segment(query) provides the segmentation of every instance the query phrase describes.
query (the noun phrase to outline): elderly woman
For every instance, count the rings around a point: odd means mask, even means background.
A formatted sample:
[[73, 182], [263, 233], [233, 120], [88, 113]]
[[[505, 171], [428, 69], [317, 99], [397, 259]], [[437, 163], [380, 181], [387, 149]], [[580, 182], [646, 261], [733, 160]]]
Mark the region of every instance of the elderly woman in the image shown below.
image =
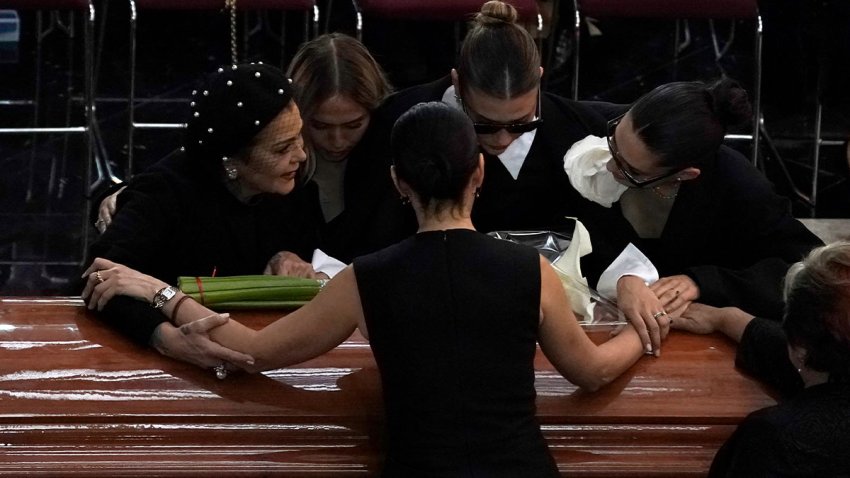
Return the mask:
[[[304, 169], [304, 178], [316, 184], [326, 231], [322, 236], [324, 249], [348, 261], [353, 257], [349, 246], [356, 237], [350, 237], [358, 220], [372, 206], [359, 199], [369, 194], [364, 191], [369, 182], [347, 167], [350, 162], [363, 161], [367, 150], [362, 140], [371, 122], [372, 114], [392, 90], [382, 69], [363, 44], [354, 38], [340, 33], [327, 33], [303, 44], [293, 58], [286, 72], [293, 82], [295, 99], [304, 122], [303, 134], [309, 159]], [[117, 207], [116, 200], [119, 194], [115, 192], [103, 200], [99, 208], [96, 226], [101, 231], [107, 228]], [[378, 172], [382, 177], [386, 175], [385, 169]]]
[[678, 82], [661, 85], [640, 98], [623, 113], [608, 122], [607, 137], [588, 137], [572, 147], [565, 157], [565, 168], [574, 187], [586, 197], [606, 207], [580, 217], [589, 228], [595, 244], [618, 252], [631, 242], [655, 264], [661, 279], [647, 286], [648, 277], [626, 275], [617, 280], [615, 292], [620, 307], [639, 329], [648, 331], [657, 347], [658, 330], [685, 309], [690, 302], [697, 301], [716, 306], [737, 306], [760, 315], [779, 316], [782, 305], [781, 282], [788, 267], [822, 242], [790, 214], [789, 200], [775, 193], [770, 182], [741, 155], [721, 144], [728, 129], [752, 119], [746, 92], [734, 80], [724, 79], [711, 84], [699, 82]]
[[720, 331], [739, 342], [737, 365], [772, 384], [791, 397], [777, 406], [757, 411], [748, 416], [714, 458], [709, 477], [739, 477], [794, 476], [829, 477], [846, 476], [850, 466], [850, 426], [850, 295], [850, 242], [838, 242], [813, 250], [802, 262], [792, 266], [788, 273], [785, 286], [786, 305], [783, 323], [755, 317], [737, 308], [715, 308], [694, 303], [679, 319], [674, 320], [673, 327], [697, 333]]
[[[224, 324], [212, 331], [212, 337], [226, 346], [251, 355], [254, 369], [262, 370], [298, 363], [326, 352], [345, 340], [357, 327], [369, 340], [381, 374], [388, 428], [384, 476], [489, 476], [559, 476], [535, 418], [534, 361], [537, 341], [556, 368], [569, 380], [592, 391], [615, 378], [640, 358], [644, 350], [632, 326], [603, 345], [595, 346], [580, 328], [553, 267], [532, 248], [494, 239], [475, 231], [470, 217], [485, 170], [471, 121], [460, 111], [438, 102], [417, 105], [399, 119], [392, 133], [393, 166], [392, 177], [399, 193], [409, 200], [420, 224], [416, 235], [378, 252], [360, 257], [325, 286], [313, 301], [258, 332], [217, 316], [191, 300], [176, 318], [187, 337], [203, 336], [210, 325]], [[116, 284], [122, 294], [145, 297], [152, 290], [147, 280], [136, 272], [118, 266], [115, 273], [127, 279]], [[90, 271], [88, 289], [93, 301], [104, 302], [116, 291]]]
[[[211, 344], [208, 350], [188, 344], [163, 313], [165, 304], [172, 304], [178, 275], [199, 276], [257, 274], [268, 272], [307, 277], [319, 276], [309, 262], [317, 245], [321, 215], [314, 186], [300, 184], [306, 156], [301, 134], [302, 122], [290, 82], [279, 69], [261, 64], [222, 67], [194, 92], [183, 153], [165, 158], [147, 172], [136, 177], [119, 197], [119, 210], [107, 231], [91, 246], [90, 255], [128, 266], [156, 279], [158, 287], [143, 298], [115, 297], [100, 311], [103, 318], [139, 342], [151, 344], [162, 353], [204, 366], [245, 359]], [[102, 269], [94, 276], [108, 283], [114, 274]]]

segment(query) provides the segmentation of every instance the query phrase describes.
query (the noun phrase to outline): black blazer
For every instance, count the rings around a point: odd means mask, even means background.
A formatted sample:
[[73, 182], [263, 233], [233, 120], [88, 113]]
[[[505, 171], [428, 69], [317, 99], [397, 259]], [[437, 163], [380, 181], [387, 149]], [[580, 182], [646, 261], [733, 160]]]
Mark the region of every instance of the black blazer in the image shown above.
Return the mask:
[[[480, 196], [476, 201], [472, 218], [477, 229], [483, 231], [515, 229], [557, 229], [568, 226], [571, 233], [572, 223], [561, 220], [565, 215], [574, 216], [588, 209], [594, 210], [597, 206], [581, 197], [571, 186], [563, 169], [563, 156], [572, 144], [590, 134], [604, 134], [606, 120], [621, 110], [623, 106], [590, 102], [577, 102], [544, 92], [541, 98], [541, 116], [544, 122], [537, 130], [534, 140], [517, 179], [513, 179], [497, 157], [485, 154], [485, 177]], [[440, 101], [452, 80], [446, 76], [434, 82], [405, 89], [392, 95], [373, 113], [369, 128], [362, 141], [359, 153], [351, 157], [346, 172], [346, 192], [345, 227], [327, 236], [345, 237], [343, 246], [330, 248], [338, 257], [347, 259], [383, 248], [413, 234], [417, 227], [412, 208], [402, 205], [390, 179], [389, 170], [392, 161], [389, 140], [392, 127], [397, 119], [412, 106], [421, 102]]]
[[[174, 285], [178, 276], [193, 276], [261, 274], [268, 260], [277, 252], [287, 250], [308, 261], [319, 242], [319, 226], [322, 222], [316, 187], [311, 182], [285, 196], [271, 194], [258, 196], [249, 204], [241, 203], [229, 192], [218, 178], [208, 177], [193, 168], [182, 154], [165, 158], [144, 173], [135, 177], [118, 197], [119, 207], [111, 225], [90, 248], [89, 256], [107, 258]], [[162, 314], [145, 303], [126, 297], [115, 297], [104, 310], [101, 316], [140, 343], [146, 343], [154, 329], [166, 319]]]

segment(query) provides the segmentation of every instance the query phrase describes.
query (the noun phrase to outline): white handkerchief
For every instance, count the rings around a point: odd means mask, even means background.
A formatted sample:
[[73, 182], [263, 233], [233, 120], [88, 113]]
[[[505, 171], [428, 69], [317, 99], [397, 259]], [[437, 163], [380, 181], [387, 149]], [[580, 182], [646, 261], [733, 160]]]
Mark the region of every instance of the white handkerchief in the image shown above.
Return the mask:
[[332, 278], [346, 267], [346, 264], [328, 255], [319, 249], [315, 249], [311, 261], [314, 271], [319, 272], [323, 272], [328, 275], [329, 278]]
[[616, 202], [628, 187], [617, 182], [612, 174], [606, 169], [606, 165], [612, 157], [608, 147], [606, 138], [590, 135], [575, 143], [567, 152], [564, 158], [564, 168], [573, 187], [584, 197], [605, 207], [609, 207]]
[[633, 275], [641, 278], [648, 284], [654, 283], [660, 278], [657, 269], [647, 257], [633, 244], [629, 243], [621, 253], [601, 275], [597, 285], [597, 291], [604, 297], [615, 300], [617, 296], [617, 283], [620, 278], [626, 275]]

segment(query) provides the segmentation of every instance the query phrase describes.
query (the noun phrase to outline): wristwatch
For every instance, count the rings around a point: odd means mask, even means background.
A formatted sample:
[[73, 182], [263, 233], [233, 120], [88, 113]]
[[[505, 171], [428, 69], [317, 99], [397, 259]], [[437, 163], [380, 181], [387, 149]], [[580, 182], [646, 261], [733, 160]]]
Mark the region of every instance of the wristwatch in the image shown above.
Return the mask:
[[151, 306], [156, 309], [160, 309], [171, 299], [177, 294], [178, 289], [174, 286], [168, 286], [163, 288], [156, 292], [151, 303]]

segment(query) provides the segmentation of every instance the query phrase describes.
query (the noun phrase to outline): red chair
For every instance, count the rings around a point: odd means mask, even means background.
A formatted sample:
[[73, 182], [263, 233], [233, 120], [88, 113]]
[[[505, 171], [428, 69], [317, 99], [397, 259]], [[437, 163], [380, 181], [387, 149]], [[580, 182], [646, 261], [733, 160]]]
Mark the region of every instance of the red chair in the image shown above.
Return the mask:
[[[136, 79], [136, 33], [138, 12], [142, 10], [159, 11], [223, 11], [231, 6], [231, 2], [227, 0], [129, 0], [130, 8], [130, 69], [128, 141], [127, 177], [133, 175], [135, 129], [176, 129], [185, 127], [184, 123], [157, 123], [136, 121], [136, 112], [137, 102], [143, 102], [135, 97]], [[231, 44], [231, 59], [234, 64], [237, 60], [236, 35], [236, 11], [253, 12], [277, 11], [284, 12], [302, 12], [304, 16], [305, 41], [318, 32], [319, 18], [319, 11], [315, 0], [233, 0], [236, 10], [231, 12], [231, 29], [229, 33]], [[247, 50], [247, 38], [251, 33], [245, 28], [245, 44]]]
[[[461, 22], [470, 18], [473, 14], [478, 12], [486, 0], [352, 0], [355, 9], [357, 38], [362, 41], [362, 36], [364, 16], [375, 17], [391, 20], [395, 19]], [[543, 29], [543, 20], [538, 10], [536, 0], [506, 0], [516, 8], [521, 22], [535, 22], [539, 34]]]
[[[752, 135], [727, 135], [728, 139], [746, 139], [752, 141], [752, 161], [757, 165], [759, 156], [759, 137], [762, 125], [761, 108], [762, 35], [762, 21], [758, 9], [757, 0], [573, 0], [575, 11], [572, 97], [578, 99], [581, 23], [583, 18], [588, 17], [600, 19], [604, 18], [669, 19], [675, 20], [690, 19], [723, 19], [734, 20], [741, 19], [754, 20], [755, 26], [755, 75], [752, 94], [753, 116]], [[715, 49], [715, 53], [718, 58], [725, 52]]]
[[[0, 127], [0, 134], [29, 134], [34, 135], [69, 134], [82, 135], [85, 147], [85, 165], [84, 196], [88, 197], [93, 188], [108, 177], [108, 164], [104, 161], [100, 163], [95, 153], [95, 137], [96, 129], [94, 101], [94, 80], [93, 75], [95, 10], [91, 0], [0, 0], [0, 8], [36, 13], [36, 50], [34, 91], [32, 100], [17, 100], [3, 101], [3, 104], [12, 106], [31, 105], [33, 109], [32, 127]], [[57, 127], [40, 125], [39, 106], [41, 101], [42, 73], [42, 41], [53, 32], [64, 32], [68, 37], [68, 98], [66, 102], [66, 125]], [[74, 59], [76, 15], [82, 16], [84, 61], [82, 76], [82, 103], [84, 111], [82, 122], [76, 125], [70, 124], [74, 79]], [[83, 214], [83, 259], [88, 243], [89, 219], [90, 208], [87, 201]], [[27, 191], [27, 202], [32, 198], [35, 169], [35, 161], [30, 161], [30, 167]], [[48, 189], [52, 190], [55, 178], [56, 165], [52, 163]], [[66, 158], [62, 157], [63, 164], [58, 171], [63, 172]], [[63, 192], [60, 179], [59, 196]], [[98, 177], [91, 183], [94, 174]]]

